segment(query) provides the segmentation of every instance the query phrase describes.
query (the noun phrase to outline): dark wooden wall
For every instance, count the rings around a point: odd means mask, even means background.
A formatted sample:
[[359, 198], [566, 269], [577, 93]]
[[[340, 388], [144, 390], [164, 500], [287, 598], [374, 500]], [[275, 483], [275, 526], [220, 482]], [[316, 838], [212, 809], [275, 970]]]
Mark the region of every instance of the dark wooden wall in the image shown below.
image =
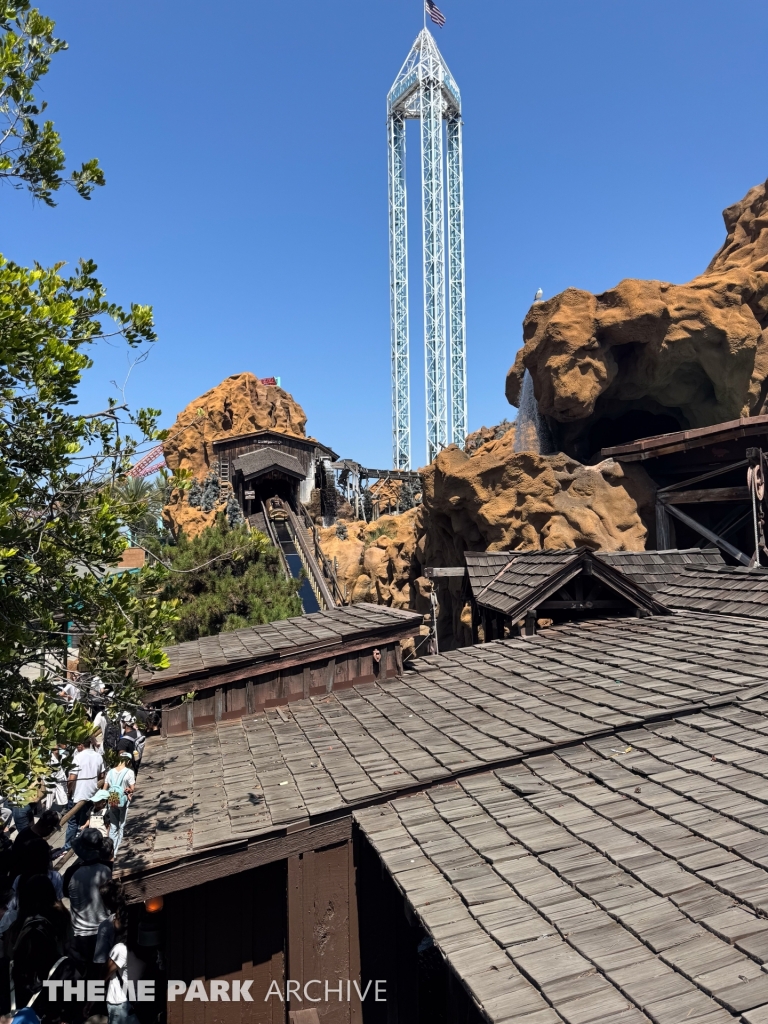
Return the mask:
[[247, 442], [233, 442], [231, 446], [222, 444], [216, 446], [216, 453], [218, 460], [218, 474], [221, 479], [232, 481], [234, 477], [233, 462], [240, 456], [250, 452], [257, 451], [264, 447], [269, 447], [296, 458], [300, 462], [305, 478], [310, 471], [314, 453], [313, 448], [287, 437], [283, 438], [264, 438]]
[[[288, 974], [291, 979], [300, 981], [302, 986], [311, 979], [318, 979], [335, 989], [342, 982], [342, 1001], [332, 992], [328, 1002], [323, 1001], [314, 1005], [322, 1024], [363, 1024], [361, 1005], [353, 987], [349, 989], [351, 1000], [347, 1001], [347, 982], [355, 980], [360, 984], [360, 969], [355, 871], [352, 840], [334, 846], [293, 857], [288, 859]], [[309, 1004], [292, 1000], [289, 1010], [307, 1009]], [[316, 997], [321, 994], [316, 986], [309, 990]]]
[[362, 834], [358, 833], [355, 842], [361, 971], [364, 982], [371, 978], [386, 979], [387, 1002], [365, 1001], [363, 1024], [484, 1024], [485, 1020], [467, 992], [420, 925], [376, 853]]
[[[195, 980], [252, 980], [252, 1002], [206, 1002], [179, 997], [168, 1003], [167, 1024], [285, 1024], [288, 1012], [316, 1008], [320, 1024], [363, 1024], [364, 1018], [352, 981], [361, 982], [354, 848], [351, 840], [165, 896], [167, 978], [189, 982]], [[317, 1003], [292, 999], [289, 1006], [275, 996], [264, 1000], [274, 981], [285, 995], [287, 979], [300, 982], [302, 997], [305, 983], [316, 978], [323, 984], [309, 988]], [[341, 984], [341, 1000], [332, 990], [325, 1002], [325, 981], [334, 990]]]
[[284, 992], [286, 959], [286, 861], [282, 861], [165, 896], [167, 977], [188, 982], [197, 979], [252, 980], [253, 1002], [209, 1002], [176, 1000], [167, 1004], [167, 1024], [285, 1024], [286, 1009], [279, 999], [263, 1000], [273, 980]]
[[[388, 644], [376, 645], [381, 652], [381, 662], [375, 663], [373, 657], [374, 645], [369, 649], [338, 654], [334, 657], [265, 674], [252, 679], [243, 679], [217, 687], [213, 678], [205, 689], [200, 689], [194, 701], [179, 704], [179, 697], [156, 705], [162, 708], [162, 727], [164, 736], [188, 731], [198, 726], [255, 713], [265, 708], [285, 704], [293, 700], [319, 695], [377, 679], [392, 678], [402, 674], [402, 658], [400, 645], [396, 641]], [[151, 692], [146, 697], [152, 703]]]

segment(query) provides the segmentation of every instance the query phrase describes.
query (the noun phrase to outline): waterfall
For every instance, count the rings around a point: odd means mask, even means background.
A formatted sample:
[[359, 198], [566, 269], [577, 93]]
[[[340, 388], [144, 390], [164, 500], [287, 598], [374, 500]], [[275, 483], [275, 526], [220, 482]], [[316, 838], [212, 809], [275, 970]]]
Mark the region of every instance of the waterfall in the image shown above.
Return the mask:
[[530, 372], [526, 369], [524, 375], [521, 389], [518, 416], [515, 425], [516, 429], [514, 447], [514, 452], [530, 452], [542, 455], [551, 454], [554, 449], [550, 432], [545, 421], [540, 414], [534, 392], [533, 380]]

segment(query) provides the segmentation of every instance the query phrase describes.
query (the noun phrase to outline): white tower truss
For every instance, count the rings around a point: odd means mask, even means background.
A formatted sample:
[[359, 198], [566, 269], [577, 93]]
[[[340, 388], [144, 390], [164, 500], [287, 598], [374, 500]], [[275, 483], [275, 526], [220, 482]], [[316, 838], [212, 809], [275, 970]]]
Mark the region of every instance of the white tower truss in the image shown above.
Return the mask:
[[[392, 335], [393, 456], [395, 469], [410, 469], [411, 457], [410, 424], [407, 206], [405, 171], [405, 120], [421, 120], [421, 144], [424, 286], [424, 332], [426, 383], [427, 461], [431, 461], [451, 441], [463, 447], [467, 429], [463, 183], [460, 92], [428, 29], [421, 31], [388, 95], [391, 323]], [[446, 279], [444, 179], [447, 187], [449, 336], [446, 340]], [[444, 170], [443, 121], [446, 121], [445, 143], [447, 174]], [[448, 424], [448, 398], [451, 412], [450, 432]]]

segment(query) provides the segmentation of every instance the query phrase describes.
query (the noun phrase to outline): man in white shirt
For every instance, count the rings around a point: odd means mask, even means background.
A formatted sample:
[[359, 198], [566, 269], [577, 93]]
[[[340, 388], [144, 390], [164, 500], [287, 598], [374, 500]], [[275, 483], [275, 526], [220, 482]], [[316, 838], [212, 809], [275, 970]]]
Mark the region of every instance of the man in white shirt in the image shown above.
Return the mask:
[[[69, 808], [74, 807], [79, 801], [89, 801], [99, 787], [99, 783], [106, 771], [102, 755], [91, 746], [79, 743], [68, 781], [70, 799]], [[69, 850], [80, 828], [87, 823], [90, 817], [91, 806], [88, 802], [67, 822], [66, 840], [62, 851]]]
[[71, 706], [80, 699], [80, 690], [73, 682], [69, 681], [64, 684], [58, 695], [67, 701], [68, 705]]
[[92, 741], [95, 748], [99, 753], [103, 754], [103, 749], [104, 737], [107, 725], [107, 719], [105, 713], [103, 704], [99, 703], [94, 705], [96, 712], [93, 718], [93, 734]]

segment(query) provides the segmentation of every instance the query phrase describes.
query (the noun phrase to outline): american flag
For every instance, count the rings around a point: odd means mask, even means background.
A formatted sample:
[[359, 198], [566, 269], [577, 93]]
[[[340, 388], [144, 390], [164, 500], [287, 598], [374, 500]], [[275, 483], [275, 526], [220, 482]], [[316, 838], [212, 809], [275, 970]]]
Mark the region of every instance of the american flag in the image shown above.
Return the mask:
[[429, 16], [433, 22], [440, 27], [444, 26], [446, 22], [446, 19], [444, 15], [437, 6], [433, 0], [426, 0], [426, 9]]

